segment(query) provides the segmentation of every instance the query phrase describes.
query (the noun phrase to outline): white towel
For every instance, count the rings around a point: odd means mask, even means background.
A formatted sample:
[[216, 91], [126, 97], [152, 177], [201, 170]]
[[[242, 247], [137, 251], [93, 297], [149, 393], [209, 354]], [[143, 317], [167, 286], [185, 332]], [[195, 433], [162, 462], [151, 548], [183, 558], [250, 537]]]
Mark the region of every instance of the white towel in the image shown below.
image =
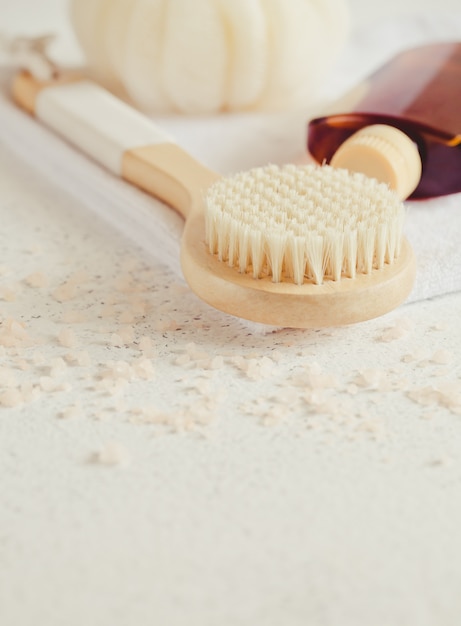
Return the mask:
[[[144, 248], [179, 274], [179, 241], [183, 225], [182, 220], [173, 210], [113, 176], [74, 149], [20, 110], [10, 101], [8, 87], [11, 71], [0, 74], [0, 141], [37, 169], [44, 176], [74, 195], [87, 207], [106, 219]], [[224, 174], [271, 162], [280, 163], [296, 159], [305, 147], [306, 127], [310, 112], [304, 111], [274, 115], [249, 114], [216, 116], [208, 118], [169, 117], [155, 120], [184, 147], [210, 167]], [[416, 252], [418, 267], [416, 284], [408, 301], [417, 301], [461, 289], [461, 193], [428, 201], [408, 202], [406, 234]], [[419, 15], [397, 20], [393, 19], [354, 33], [341, 61], [325, 87], [323, 98], [335, 99], [398, 51], [421, 43], [440, 40], [461, 40], [461, 13], [454, 15]]]

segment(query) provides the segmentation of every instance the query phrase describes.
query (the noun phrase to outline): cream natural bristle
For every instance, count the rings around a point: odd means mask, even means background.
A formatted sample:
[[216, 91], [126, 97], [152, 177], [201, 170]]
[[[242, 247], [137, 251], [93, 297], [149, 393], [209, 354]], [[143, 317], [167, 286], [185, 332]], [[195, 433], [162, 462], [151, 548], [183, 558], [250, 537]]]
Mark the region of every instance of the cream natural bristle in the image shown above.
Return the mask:
[[367, 273], [391, 263], [399, 255], [404, 217], [404, 205], [387, 186], [364, 176], [328, 166], [302, 166], [288, 165], [281, 167], [272, 165], [218, 180], [209, 188], [206, 198], [206, 239], [210, 252], [242, 273], [249, 272], [256, 278], [271, 275], [273, 282], [290, 281], [300, 284], [307, 281], [320, 285], [326, 279], [337, 281], [343, 276], [354, 278], [357, 273]]

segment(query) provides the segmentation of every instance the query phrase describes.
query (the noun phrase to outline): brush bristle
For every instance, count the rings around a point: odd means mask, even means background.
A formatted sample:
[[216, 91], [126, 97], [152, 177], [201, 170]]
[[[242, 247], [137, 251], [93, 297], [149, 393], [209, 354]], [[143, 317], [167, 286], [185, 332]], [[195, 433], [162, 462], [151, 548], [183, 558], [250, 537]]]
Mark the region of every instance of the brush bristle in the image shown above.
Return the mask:
[[328, 166], [307, 165], [303, 166], [288, 165], [281, 167], [271, 165], [221, 179], [211, 186], [206, 195], [206, 239], [210, 252], [242, 273], [250, 273], [255, 279], [271, 275], [273, 282], [290, 281], [299, 284], [309, 281], [321, 285], [325, 279], [337, 281], [344, 277], [354, 278], [358, 272], [367, 274], [392, 262], [399, 255], [404, 217], [404, 205], [387, 186], [365, 176]]

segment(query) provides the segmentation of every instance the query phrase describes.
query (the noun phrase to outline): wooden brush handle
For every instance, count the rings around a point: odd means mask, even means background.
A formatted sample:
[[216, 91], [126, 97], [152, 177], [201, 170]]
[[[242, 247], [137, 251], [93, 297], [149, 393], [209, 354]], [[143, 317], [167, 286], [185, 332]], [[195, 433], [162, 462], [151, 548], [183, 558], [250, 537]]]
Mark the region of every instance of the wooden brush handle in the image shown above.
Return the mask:
[[13, 83], [13, 97], [20, 106], [33, 114], [45, 124], [80, 150], [114, 173], [171, 205], [186, 218], [193, 206], [199, 204], [204, 190], [218, 177], [173, 142], [171, 138], [146, 117], [91, 81], [70, 77], [42, 83], [25, 73], [20, 73]]

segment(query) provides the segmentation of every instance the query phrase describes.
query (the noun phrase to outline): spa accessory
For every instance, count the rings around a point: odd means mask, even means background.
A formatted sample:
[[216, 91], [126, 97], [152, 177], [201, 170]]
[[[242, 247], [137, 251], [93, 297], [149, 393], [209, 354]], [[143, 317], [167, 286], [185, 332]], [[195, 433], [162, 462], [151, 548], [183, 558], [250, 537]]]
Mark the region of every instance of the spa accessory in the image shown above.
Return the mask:
[[309, 124], [308, 141], [309, 151], [319, 163], [327, 162], [335, 166], [362, 172], [389, 184], [401, 198], [427, 198], [445, 195], [461, 191], [461, 59], [461, 43], [442, 43], [421, 46], [401, 53], [372, 75], [365, 83], [354, 90], [335, 106], [335, 113], [314, 120]]
[[216, 308], [243, 318], [276, 326], [313, 327], [347, 324], [378, 316], [398, 306], [407, 296], [413, 284], [415, 269], [414, 255], [408, 243], [402, 238], [403, 206], [387, 187], [361, 175], [350, 175], [346, 171], [314, 166], [257, 169], [226, 180], [204, 167], [168, 138], [149, 120], [93, 83], [72, 76], [41, 82], [22, 72], [14, 81], [13, 92], [16, 102], [43, 122], [114, 173], [166, 202], [179, 211], [186, 221], [181, 246], [181, 263], [186, 280], [197, 295]]

